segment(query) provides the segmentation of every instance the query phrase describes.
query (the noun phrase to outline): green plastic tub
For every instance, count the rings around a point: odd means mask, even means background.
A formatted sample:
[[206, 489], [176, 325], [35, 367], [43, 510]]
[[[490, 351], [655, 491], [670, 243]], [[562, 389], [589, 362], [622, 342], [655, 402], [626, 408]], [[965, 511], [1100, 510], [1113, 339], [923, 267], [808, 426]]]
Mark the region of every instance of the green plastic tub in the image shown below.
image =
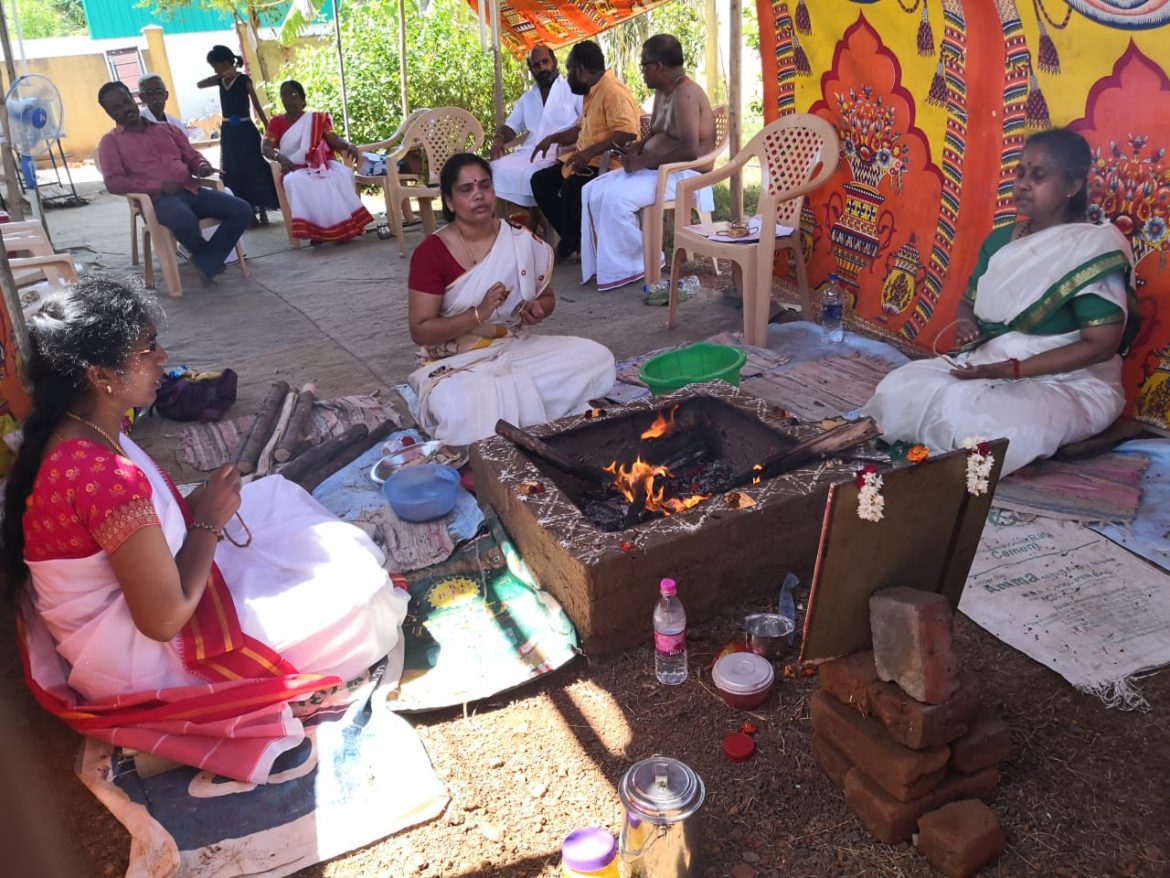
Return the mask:
[[680, 349], [667, 352], [650, 359], [639, 369], [639, 377], [650, 389], [653, 394], [662, 394], [676, 390], [689, 384], [721, 379], [734, 386], [739, 386], [741, 369], [746, 361], [746, 353], [739, 348], [705, 342], [700, 342]]

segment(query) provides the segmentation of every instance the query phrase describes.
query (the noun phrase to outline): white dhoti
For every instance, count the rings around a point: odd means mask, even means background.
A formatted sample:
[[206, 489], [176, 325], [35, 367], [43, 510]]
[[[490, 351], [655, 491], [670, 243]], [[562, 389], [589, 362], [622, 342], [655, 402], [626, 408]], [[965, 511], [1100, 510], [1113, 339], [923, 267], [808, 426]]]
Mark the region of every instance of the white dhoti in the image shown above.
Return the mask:
[[432, 386], [421, 409], [426, 431], [447, 444], [466, 445], [494, 434], [496, 421], [502, 418], [520, 427], [536, 425], [587, 410], [590, 401], [609, 393], [616, 378], [613, 354], [595, 341], [576, 337], [531, 335], [501, 340], [484, 349], [472, 351], [429, 364], [413, 373], [408, 381], [418, 393], [429, 384], [432, 372], [445, 367], [452, 371]]
[[531, 189], [531, 178], [535, 172], [556, 163], [555, 156], [531, 161], [533, 149], [517, 150], [491, 162], [493, 182], [497, 197], [517, 205], [530, 208], [536, 205]]
[[[657, 169], [643, 169], [633, 172], [613, 169], [590, 182], [582, 189], [582, 217], [581, 256], [582, 282], [586, 283], [596, 274], [598, 290], [613, 289], [641, 279], [644, 275], [643, 240], [638, 214], [641, 209], [654, 203], [658, 176]], [[697, 175], [696, 170], [673, 172], [668, 176], [665, 197], [673, 201], [677, 182]], [[713, 209], [713, 193], [708, 186], [695, 194], [696, 208], [709, 213]]]
[[498, 197], [519, 206], [530, 208], [537, 205], [532, 195], [530, 181], [535, 172], [556, 163], [556, 146], [552, 147], [545, 156], [535, 161], [530, 161], [536, 146], [546, 137], [572, 127], [581, 115], [583, 97], [573, 94], [565, 79], [557, 75], [549, 87], [547, 101], [542, 98], [539, 84], [535, 84], [524, 93], [504, 124], [515, 133], [528, 132], [523, 144], [511, 153], [491, 162], [494, 187]]

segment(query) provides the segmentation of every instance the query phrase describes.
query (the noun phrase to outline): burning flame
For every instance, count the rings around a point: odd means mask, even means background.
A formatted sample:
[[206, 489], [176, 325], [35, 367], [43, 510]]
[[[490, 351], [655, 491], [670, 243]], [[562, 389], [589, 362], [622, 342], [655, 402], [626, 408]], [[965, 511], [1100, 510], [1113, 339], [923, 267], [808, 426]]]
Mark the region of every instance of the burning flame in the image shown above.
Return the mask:
[[[758, 473], [762, 472], [763, 468], [762, 464], [757, 464], [753, 466], [753, 471]], [[752, 482], [753, 485], [759, 484], [761, 480], [761, 475], [757, 475], [753, 477]]]
[[657, 439], [669, 434], [675, 429], [675, 414], [679, 407], [678, 403], [671, 408], [668, 417], [663, 410], [658, 413], [656, 418], [648, 429], [641, 434], [640, 438], [644, 440]]
[[639, 492], [646, 498], [645, 510], [667, 515], [685, 511], [708, 499], [709, 495], [696, 494], [689, 497], [664, 499], [665, 486], [657, 481], [660, 476], [663, 480], [674, 478], [669, 469], [663, 466], [653, 466], [643, 461], [640, 456], [630, 466], [620, 465], [615, 461], [602, 469], [614, 475], [614, 486], [629, 502], [633, 503]]

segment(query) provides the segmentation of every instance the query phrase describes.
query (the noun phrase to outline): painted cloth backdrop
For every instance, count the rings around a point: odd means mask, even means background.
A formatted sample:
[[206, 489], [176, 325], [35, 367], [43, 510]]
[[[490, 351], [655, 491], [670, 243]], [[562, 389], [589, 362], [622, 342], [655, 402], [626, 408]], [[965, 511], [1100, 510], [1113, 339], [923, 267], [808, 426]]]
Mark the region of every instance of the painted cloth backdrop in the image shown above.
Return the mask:
[[767, 122], [791, 112], [812, 112], [834, 122], [841, 137], [843, 160], [833, 180], [808, 201], [801, 220], [811, 282], [819, 286], [835, 271], [852, 295], [857, 315], [876, 328], [925, 351], [953, 346], [951, 321], [986, 234], [1014, 220], [1010, 186], [1023, 142], [1034, 131], [1065, 124], [1085, 136], [1094, 153], [1090, 187], [1091, 218], [1109, 218], [1128, 236], [1134, 250], [1143, 328], [1125, 362], [1124, 376], [1130, 413], [1155, 426], [1170, 427], [1170, 123], [1170, 0], [758, 0]]
[[[524, 58], [533, 46], [542, 44], [555, 49], [581, 41], [663, 4], [666, 0], [599, 0], [595, 2], [556, 2], [532, 0], [503, 0], [500, 4], [501, 45], [518, 58]], [[482, 0], [468, 0], [469, 5], [478, 12]], [[491, 4], [483, 3], [485, 17]]]

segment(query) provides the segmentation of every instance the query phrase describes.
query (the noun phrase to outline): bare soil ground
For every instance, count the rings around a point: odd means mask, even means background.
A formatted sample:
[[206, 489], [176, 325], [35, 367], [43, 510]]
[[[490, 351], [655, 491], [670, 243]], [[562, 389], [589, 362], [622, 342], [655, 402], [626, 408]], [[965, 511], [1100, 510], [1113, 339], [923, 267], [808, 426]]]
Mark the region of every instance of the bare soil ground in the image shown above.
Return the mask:
[[[726, 707], [710, 683], [710, 662], [726, 642], [737, 637], [741, 614], [759, 606], [736, 608], [691, 630], [689, 682], [677, 688], [659, 686], [654, 680], [650, 645], [602, 660], [582, 659], [520, 693], [438, 715], [412, 718], [452, 799], [443, 817], [296, 875], [300, 878], [355, 878], [359, 876], [557, 876], [560, 840], [580, 825], [620, 828], [621, 810], [615, 788], [628, 765], [657, 752], [682, 759], [703, 777], [709, 794], [702, 812], [706, 831], [704, 876], [748, 875], [775, 876], [930, 876], [933, 871], [908, 843], [890, 846], [874, 843], [810, 756], [808, 700], [818, 683], [815, 678], [779, 679], [767, 703], [749, 714]], [[1001, 712], [1012, 728], [1013, 750], [993, 806], [1005, 825], [1008, 847], [1002, 859], [982, 874], [997, 876], [1162, 876], [1170, 874], [1169, 804], [1170, 750], [1163, 716], [1170, 704], [1170, 675], [1161, 674], [1144, 682], [1151, 713], [1109, 711], [1095, 698], [1078, 693], [1055, 675], [958, 616], [956, 628], [960, 658], [979, 681], [985, 701]], [[78, 783], [69, 771], [77, 738], [31, 705], [19, 685], [7, 688], [22, 734], [37, 741], [38, 756], [24, 788], [37, 790], [60, 839], [76, 856], [76, 876], [123, 875], [130, 842], [121, 827]], [[756, 754], [746, 763], [731, 763], [721, 754], [721, 737], [749, 719], [758, 726]]]

